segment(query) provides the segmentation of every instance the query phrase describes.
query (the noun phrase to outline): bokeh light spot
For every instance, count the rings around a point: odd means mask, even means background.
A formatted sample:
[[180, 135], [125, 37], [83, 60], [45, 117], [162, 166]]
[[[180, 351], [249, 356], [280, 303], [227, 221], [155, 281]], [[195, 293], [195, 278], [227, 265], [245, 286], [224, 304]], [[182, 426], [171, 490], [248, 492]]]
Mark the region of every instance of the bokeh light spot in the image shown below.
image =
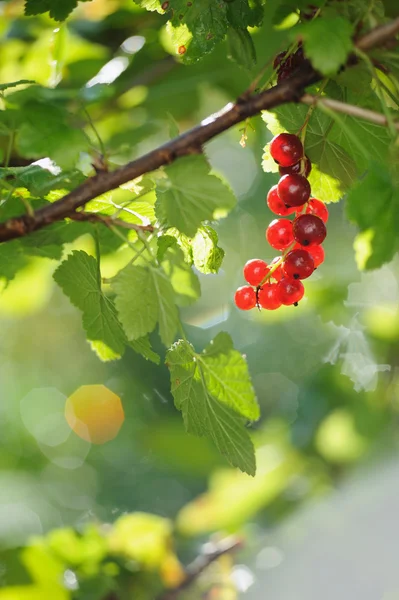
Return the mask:
[[68, 398], [65, 407], [65, 416], [68, 423], [72, 430], [82, 439], [95, 444], [102, 444], [116, 438], [124, 420], [124, 411], [120, 398], [109, 389], [103, 385], [86, 385], [79, 388]]

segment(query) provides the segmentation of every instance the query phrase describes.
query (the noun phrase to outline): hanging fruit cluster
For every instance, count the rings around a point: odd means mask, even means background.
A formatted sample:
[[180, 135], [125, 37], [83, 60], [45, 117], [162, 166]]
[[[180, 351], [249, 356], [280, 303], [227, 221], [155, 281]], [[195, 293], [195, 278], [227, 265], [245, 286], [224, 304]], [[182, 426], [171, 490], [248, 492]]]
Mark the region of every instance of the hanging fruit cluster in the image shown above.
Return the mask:
[[[304, 154], [303, 146], [297, 135], [283, 133], [274, 137], [270, 145], [271, 156], [278, 164], [281, 177], [277, 185], [272, 187], [267, 196], [267, 204], [270, 210], [280, 217], [272, 221], [266, 231], [266, 239], [273, 248], [282, 252], [281, 256], [275, 258], [268, 264], [260, 259], [249, 260], [244, 267], [244, 277], [249, 285], [240, 287], [235, 294], [235, 304], [239, 309], [248, 310], [255, 307], [273, 310], [283, 305], [297, 305], [304, 295], [304, 288], [302, 280], [308, 278], [324, 259], [324, 251], [321, 245], [326, 236], [326, 224], [328, 217], [328, 210], [323, 202], [311, 196], [311, 189], [308, 179], [311, 169], [310, 159]], [[293, 221], [285, 217], [294, 216]]]

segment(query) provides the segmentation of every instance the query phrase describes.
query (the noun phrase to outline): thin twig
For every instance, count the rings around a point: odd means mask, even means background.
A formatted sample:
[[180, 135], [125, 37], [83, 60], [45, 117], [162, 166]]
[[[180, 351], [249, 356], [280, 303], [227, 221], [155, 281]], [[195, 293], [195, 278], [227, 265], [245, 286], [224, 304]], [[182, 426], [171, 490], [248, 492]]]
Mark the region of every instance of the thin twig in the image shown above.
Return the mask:
[[[319, 97], [309, 94], [304, 94], [301, 99], [301, 102], [310, 106], [320, 105], [331, 109], [337, 112], [342, 113], [357, 118], [369, 121], [378, 125], [384, 126], [388, 125], [387, 119], [384, 114], [340, 101], [324, 97]], [[399, 123], [395, 122], [394, 125], [399, 132]]]
[[[23, 215], [12, 218], [0, 224], [0, 242], [8, 241], [28, 234], [68, 217], [85, 204], [98, 196], [142, 175], [174, 162], [178, 158], [199, 152], [204, 144], [218, 135], [250, 117], [258, 114], [263, 110], [267, 110], [286, 103], [299, 101], [308, 86], [320, 80], [320, 74], [313, 69], [308, 61], [304, 61], [303, 65], [289, 78], [269, 89], [260, 93], [246, 98], [242, 98], [234, 104], [230, 104], [219, 113], [208, 118], [203, 123], [139, 158], [112, 172], [101, 171], [59, 200], [40, 208], [32, 215]], [[357, 42], [357, 47], [365, 51], [384, 44], [399, 32], [399, 18], [394, 20], [371, 31]], [[348, 61], [348, 65], [356, 63], [356, 56], [351, 56]]]
[[211, 550], [199, 556], [187, 567], [186, 576], [182, 583], [173, 589], [162, 592], [158, 597], [157, 600], [175, 600], [179, 595], [196, 581], [199, 577], [208, 567], [210, 565], [222, 556], [236, 551], [242, 548], [243, 544], [242, 540], [232, 537], [231, 538], [227, 538], [216, 544], [210, 544]]
[[122, 219], [114, 218], [111, 216], [105, 215], [98, 213], [90, 213], [82, 211], [78, 211], [67, 215], [70, 219], [78, 221], [83, 221], [98, 222], [110, 227], [116, 226], [140, 232], [146, 231], [153, 232], [154, 228], [151, 224], [141, 225], [124, 221]]

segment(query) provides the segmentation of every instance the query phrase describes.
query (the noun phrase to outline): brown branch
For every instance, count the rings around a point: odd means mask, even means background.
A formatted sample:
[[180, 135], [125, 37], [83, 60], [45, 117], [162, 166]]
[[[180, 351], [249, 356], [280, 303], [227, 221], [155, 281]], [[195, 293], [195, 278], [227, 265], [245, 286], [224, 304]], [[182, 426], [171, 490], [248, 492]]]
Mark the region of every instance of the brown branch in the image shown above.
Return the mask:
[[234, 552], [242, 548], [243, 544], [242, 540], [233, 537], [231, 538], [227, 538], [216, 544], [211, 545], [215, 547], [209, 552], [207, 552], [197, 557], [187, 568], [185, 578], [181, 584], [174, 588], [163, 592], [158, 596], [157, 600], [175, 600], [179, 595], [196, 581], [199, 577], [209, 566], [223, 555]]
[[103, 224], [109, 227], [116, 226], [136, 231], [138, 232], [145, 231], [151, 232], [154, 231], [154, 227], [150, 224], [145, 225], [141, 225], [124, 221], [121, 219], [111, 217], [113, 216], [104, 215], [97, 213], [92, 213], [81, 211], [77, 212], [71, 213], [68, 216], [71, 220], [82, 221], [98, 222]]
[[[302, 67], [288, 79], [273, 87], [256, 95], [249, 95], [226, 107], [219, 113], [210, 117], [197, 126], [160, 147], [112, 172], [100, 172], [59, 200], [35, 211], [34, 215], [22, 215], [0, 223], [0, 242], [8, 241], [28, 234], [54, 222], [68, 217], [85, 204], [96, 197], [144, 174], [155, 170], [174, 161], [178, 158], [198, 151], [204, 143], [248, 118], [258, 114], [263, 110], [270, 109], [289, 102], [297, 102], [302, 97], [307, 86], [320, 80], [321, 76], [311, 66], [306, 60]], [[369, 32], [356, 43], [359, 49], [366, 51], [383, 44], [399, 32], [399, 18]], [[347, 63], [354, 64], [353, 56]]]
[[[304, 94], [300, 100], [303, 103], [307, 105], [323, 105], [335, 111], [380, 125], [385, 126], [389, 124], [386, 118], [383, 114], [367, 109], [336, 100], [324, 97], [319, 97], [309, 94]], [[394, 123], [395, 128], [399, 131], [399, 123]]]

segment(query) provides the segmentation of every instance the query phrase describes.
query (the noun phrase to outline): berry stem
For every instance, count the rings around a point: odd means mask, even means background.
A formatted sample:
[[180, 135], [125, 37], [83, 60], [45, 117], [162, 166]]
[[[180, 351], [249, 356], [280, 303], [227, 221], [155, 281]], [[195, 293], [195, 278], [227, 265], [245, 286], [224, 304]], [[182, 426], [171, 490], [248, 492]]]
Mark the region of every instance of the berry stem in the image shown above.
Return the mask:
[[281, 265], [284, 260], [285, 256], [293, 249], [297, 242], [295, 240], [293, 243], [284, 250], [279, 260], [274, 263], [270, 270], [262, 280], [258, 286], [257, 285], [257, 290], [264, 285], [265, 282], [272, 276], [273, 272], [277, 270], [277, 268]]

